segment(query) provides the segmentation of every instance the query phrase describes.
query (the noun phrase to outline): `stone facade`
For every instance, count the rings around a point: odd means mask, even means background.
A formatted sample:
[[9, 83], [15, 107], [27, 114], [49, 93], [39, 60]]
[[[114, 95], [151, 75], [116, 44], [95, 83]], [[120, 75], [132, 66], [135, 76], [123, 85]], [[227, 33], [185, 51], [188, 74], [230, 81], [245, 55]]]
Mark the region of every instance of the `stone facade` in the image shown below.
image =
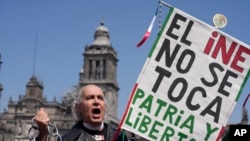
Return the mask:
[[8, 110], [4, 111], [1, 115], [0, 120], [0, 141], [29, 141], [29, 130], [32, 124], [32, 119], [40, 107], [44, 107], [50, 116], [50, 117], [54, 124], [56, 124], [62, 133], [69, 129], [76, 121], [72, 118], [71, 110], [68, 110], [68, 108], [55, 100], [53, 101], [47, 101], [43, 96], [43, 86], [41, 82], [33, 75], [26, 85], [26, 93], [24, 96], [20, 96], [18, 101], [14, 101], [10, 98], [8, 105]]
[[[118, 97], [118, 93], [119, 89], [116, 75], [118, 58], [117, 60], [117, 53], [111, 45], [109, 38], [109, 30], [105, 27], [103, 22], [101, 22], [100, 26], [98, 26], [95, 32], [94, 37], [94, 42], [90, 46], [86, 46], [83, 55], [83, 65], [82, 70], [79, 74], [79, 83], [73, 88], [72, 92], [67, 93], [63, 98], [62, 102], [57, 102], [55, 98], [53, 101], [47, 101], [43, 94], [43, 84], [38, 80], [36, 76], [32, 76], [26, 85], [26, 91], [24, 96], [21, 95], [17, 101], [13, 101], [11, 97], [9, 100], [7, 110], [0, 114], [0, 141], [29, 141], [30, 139], [29, 135], [31, 134], [33, 130], [30, 130], [33, 123], [32, 119], [40, 107], [45, 107], [44, 108], [48, 113], [53, 124], [55, 124], [59, 130], [60, 135], [64, 133], [74, 125], [76, 121], [72, 108], [76, 95], [81, 87], [90, 83], [98, 85], [104, 90], [105, 98], [107, 102], [109, 110], [106, 112], [105, 123], [117, 125], [118, 123], [117, 113]], [[50, 140], [56, 140], [53, 138]]]

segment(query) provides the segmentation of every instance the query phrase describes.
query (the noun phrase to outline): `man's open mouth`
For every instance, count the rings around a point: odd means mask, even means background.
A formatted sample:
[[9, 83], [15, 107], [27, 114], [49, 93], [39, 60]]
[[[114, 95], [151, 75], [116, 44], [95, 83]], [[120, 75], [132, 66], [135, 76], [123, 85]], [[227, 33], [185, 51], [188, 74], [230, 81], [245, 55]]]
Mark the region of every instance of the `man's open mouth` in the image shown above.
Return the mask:
[[96, 108], [92, 110], [92, 113], [95, 114], [100, 114], [101, 112], [102, 111], [98, 108]]

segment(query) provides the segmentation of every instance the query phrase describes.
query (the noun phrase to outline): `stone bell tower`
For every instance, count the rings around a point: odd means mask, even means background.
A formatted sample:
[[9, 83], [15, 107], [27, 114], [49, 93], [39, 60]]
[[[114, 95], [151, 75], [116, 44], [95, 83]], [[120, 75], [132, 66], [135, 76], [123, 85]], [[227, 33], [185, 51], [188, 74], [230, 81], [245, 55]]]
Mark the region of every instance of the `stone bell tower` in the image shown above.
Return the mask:
[[89, 84], [95, 84], [99, 86], [103, 89], [105, 97], [107, 101], [107, 105], [108, 109], [106, 113], [105, 122], [108, 123], [117, 124], [118, 122], [117, 114], [118, 96], [119, 87], [117, 81], [117, 61], [118, 63], [117, 53], [112, 46], [110, 42], [110, 38], [109, 31], [104, 25], [104, 22], [101, 22], [100, 25], [96, 29], [94, 36], [94, 40], [92, 44], [90, 45], [86, 45], [85, 48], [83, 55], [84, 57], [83, 63], [84, 62], [82, 69], [80, 73], [80, 78], [79, 82], [80, 86], [83, 86]]

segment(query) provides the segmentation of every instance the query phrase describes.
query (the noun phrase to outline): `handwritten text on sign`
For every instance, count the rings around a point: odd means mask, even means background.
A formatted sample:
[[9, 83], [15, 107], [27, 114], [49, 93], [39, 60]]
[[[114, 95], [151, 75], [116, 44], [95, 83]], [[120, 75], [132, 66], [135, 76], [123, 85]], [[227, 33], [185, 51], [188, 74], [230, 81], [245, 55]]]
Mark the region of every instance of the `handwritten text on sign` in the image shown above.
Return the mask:
[[135, 133], [147, 139], [160, 141], [173, 140], [188, 140], [192, 141], [207, 140], [217, 140], [221, 129], [225, 126], [230, 115], [236, 103], [236, 100], [240, 93], [239, 92], [247, 75], [249, 75], [250, 57], [250, 51], [249, 46], [204, 23], [185, 13], [177, 9], [172, 8], [169, 13], [168, 17], [160, 36], [158, 37], [138, 79], [122, 122], [122, 128]]

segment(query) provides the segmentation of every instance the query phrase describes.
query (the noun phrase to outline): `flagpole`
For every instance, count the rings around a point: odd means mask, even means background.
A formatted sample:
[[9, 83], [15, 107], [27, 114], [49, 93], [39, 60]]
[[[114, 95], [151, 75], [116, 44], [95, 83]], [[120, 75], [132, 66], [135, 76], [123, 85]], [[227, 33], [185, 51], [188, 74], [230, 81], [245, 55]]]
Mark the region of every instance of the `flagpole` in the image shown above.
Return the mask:
[[162, 1], [159, 1], [160, 3], [170, 8], [172, 7], [172, 6]]

